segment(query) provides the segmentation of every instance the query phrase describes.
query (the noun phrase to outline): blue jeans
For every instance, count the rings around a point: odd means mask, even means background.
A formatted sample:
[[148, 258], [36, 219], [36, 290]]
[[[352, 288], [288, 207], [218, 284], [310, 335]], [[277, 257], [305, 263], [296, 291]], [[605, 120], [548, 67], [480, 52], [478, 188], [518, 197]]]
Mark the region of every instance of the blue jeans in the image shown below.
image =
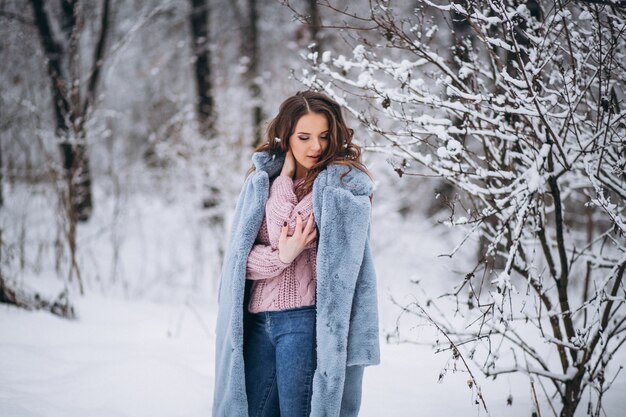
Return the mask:
[[312, 381], [316, 366], [316, 306], [312, 305], [298, 308], [278, 311], [269, 311], [253, 314], [246, 311], [246, 316], [244, 339], [244, 354], [246, 389], [250, 417], [308, 417], [311, 409]]

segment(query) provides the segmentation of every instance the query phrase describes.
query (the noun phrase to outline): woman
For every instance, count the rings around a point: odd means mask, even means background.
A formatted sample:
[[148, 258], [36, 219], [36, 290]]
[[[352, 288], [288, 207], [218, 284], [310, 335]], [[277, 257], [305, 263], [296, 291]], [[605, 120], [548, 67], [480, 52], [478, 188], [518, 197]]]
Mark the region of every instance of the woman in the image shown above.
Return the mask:
[[361, 401], [361, 386], [364, 366], [379, 364], [378, 318], [375, 273], [369, 246], [372, 183], [360, 159], [360, 148], [352, 142], [352, 130], [345, 125], [339, 104], [323, 94], [307, 91], [285, 99], [267, 130], [268, 141], [258, 148], [252, 158], [254, 165], [246, 179], [237, 204], [219, 288], [213, 417], [298, 416], [357, 416]]

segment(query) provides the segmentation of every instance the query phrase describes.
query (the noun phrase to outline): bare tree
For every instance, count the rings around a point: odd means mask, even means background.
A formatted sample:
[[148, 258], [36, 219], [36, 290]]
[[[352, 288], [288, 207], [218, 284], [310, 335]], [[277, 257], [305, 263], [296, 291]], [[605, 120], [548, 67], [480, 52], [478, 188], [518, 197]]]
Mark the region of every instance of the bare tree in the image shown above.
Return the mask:
[[210, 12], [210, 6], [208, 0], [190, 0], [191, 6], [190, 21], [194, 59], [193, 62], [196, 84], [197, 98], [196, 111], [201, 133], [211, 138], [214, 134], [215, 114], [213, 93], [212, 90], [212, 77], [211, 66], [209, 18]]
[[259, 11], [257, 0], [245, 0], [245, 12], [241, 10], [236, 1], [231, 3], [237, 22], [245, 22], [240, 26], [241, 32], [241, 44], [240, 49], [244, 59], [245, 69], [244, 76], [249, 92], [252, 104], [252, 115], [253, 139], [252, 146], [255, 147], [262, 141], [263, 135], [263, 129], [262, 124], [263, 120], [262, 97], [262, 93], [260, 77], [259, 34], [258, 24], [259, 16]]
[[4, 204], [4, 200], [3, 183], [4, 177], [3, 168], [4, 168], [3, 159], [2, 144], [0, 141], [0, 206], [1, 208]]
[[322, 36], [321, 32], [324, 25], [322, 21], [320, 6], [318, 0], [308, 0], [305, 2], [306, 6], [306, 12], [302, 13], [288, 0], [279, 0], [281, 4], [287, 7], [303, 25], [297, 30], [295, 36], [298, 41], [304, 41], [308, 42], [307, 48], [318, 53], [323, 49]]
[[85, 124], [92, 112], [105, 50], [109, 20], [109, 0], [103, 0], [100, 21], [100, 32], [93, 53], [93, 63], [84, 88], [81, 80], [79, 40], [84, 24], [80, 0], [62, 0], [59, 24], [63, 36], [60, 42], [52, 31], [48, 12], [42, 0], [31, 0], [35, 23], [40, 39], [42, 48], [47, 61], [47, 70], [50, 80], [53, 110], [55, 117], [55, 131], [59, 141], [67, 183], [66, 207], [68, 220], [68, 228], [67, 232], [72, 262], [71, 270], [75, 274], [83, 294], [83, 287], [76, 258], [76, 226], [79, 221], [86, 221], [90, 216], [92, 209], [91, 179], [89, 169], [89, 160], [86, 149], [85, 133]]
[[261, 100], [261, 90], [259, 64], [259, 38], [258, 21], [259, 17], [257, 0], [247, 0], [248, 20], [248, 24], [245, 33], [245, 47], [249, 60], [246, 75], [249, 86], [251, 99], [253, 104], [252, 114], [254, 134], [254, 147], [261, 143], [263, 136], [262, 124], [263, 118], [263, 114]]
[[[471, 235], [488, 242], [477, 264], [450, 293], [437, 300], [425, 293], [402, 310], [430, 320], [445, 336], [443, 348], [492, 377], [512, 372], [529, 375], [534, 394], [536, 381], [556, 416], [571, 417], [585, 397], [589, 415], [601, 416], [603, 395], [611, 387], [619, 370], [612, 369], [612, 360], [626, 339], [626, 323], [624, 273], [626, 266], [626, 192], [626, 112], [621, 94], [626, 82], [626, 12], [614, 2], [515, 2], [504, 0], [489, 1], [428, 3], [429, 8], [462, 21], [474, 41], [463, 40], [451, 58], [446, 52], [446, 47], [434, 26], [419, 24], [427, 21], [419, 8], [414, 16], [399, 16], [390, 1], [371, 1], [368, 15], [358, 15], [333, 8], [362, 26], [376, 26], [383, 44], [362, 37], [351, 58], [329, 52], [309, 55], [313, 70], [301, 82], [334, 96], [367, 128], [379, 134], [384, 142], [372, 149], [390, 154], [394, 170], [406, 176], [438, 176], [453, 184], [461, 195], [450, 204], [449, 224], [467, 229], [466, 237], [447, 256], [453, 258]], [[454, 314], [444, 314], [444, 305], [452, 307]], [[367, 97], [370, 106], [363, 109], [361, 98]], [[500, 263], [485, 262], [489, 256], [500, 259]]]
[[321, 21], [319, 8], [318, 4], [316, 0], [307, 0], [308, 5], [309, 17], [308, 26], [310, 33], [310, 37], [314, 45], [313, 50], [319, 53], [322, 49], [321, 38], [320, 34], [321, 28]]

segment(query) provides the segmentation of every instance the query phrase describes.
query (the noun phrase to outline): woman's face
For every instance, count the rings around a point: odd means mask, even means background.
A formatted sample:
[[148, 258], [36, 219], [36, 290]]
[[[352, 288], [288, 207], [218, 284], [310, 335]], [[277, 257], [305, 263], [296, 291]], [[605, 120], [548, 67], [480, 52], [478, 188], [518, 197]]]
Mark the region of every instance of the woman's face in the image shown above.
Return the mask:
[[325, 116], [319, 113], [307, 113], [300, 118], [296, 124], [294, 132], [290, 138], [289, 145], [296, 162], [296, 178], [302, 178], [312, 166], [317, 163], [329, 144], [329, 129], [328, 122]]

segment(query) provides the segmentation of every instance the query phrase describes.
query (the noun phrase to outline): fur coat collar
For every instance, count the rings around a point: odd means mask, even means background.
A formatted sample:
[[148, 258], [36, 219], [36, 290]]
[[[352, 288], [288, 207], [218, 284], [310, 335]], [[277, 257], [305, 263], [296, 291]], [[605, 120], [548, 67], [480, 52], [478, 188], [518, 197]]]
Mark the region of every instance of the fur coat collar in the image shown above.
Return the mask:
[[[318, 230], [318, 245], [316, 262], [317, 348], [317, 367], [313, 379], [313, 391], [310, 417], [357, 417], [361, 399], [361, 388], [364, 366], [380, 364], [376, 277], [369, 245], [372, 183], [368, 175], [354, 167], [341, 179], [349, 167], [332, 163], [316, 177], [313, 186], [313, 209]], [[248, 417], [243, 358], [243, 322], [250, 285], [246, 284], [245, 273], [248, 255], [260, 228], [269, 191], [269, 181], [280, 173], [284, 160], [284, 154], [271, 155], [266, 152], [256, 152], [251, 159], [257, 169], [248, 176], [238, 199], [221, 276], [218, 297], [219, 306], [216, 327], [216, 351], [213, 417]]]

